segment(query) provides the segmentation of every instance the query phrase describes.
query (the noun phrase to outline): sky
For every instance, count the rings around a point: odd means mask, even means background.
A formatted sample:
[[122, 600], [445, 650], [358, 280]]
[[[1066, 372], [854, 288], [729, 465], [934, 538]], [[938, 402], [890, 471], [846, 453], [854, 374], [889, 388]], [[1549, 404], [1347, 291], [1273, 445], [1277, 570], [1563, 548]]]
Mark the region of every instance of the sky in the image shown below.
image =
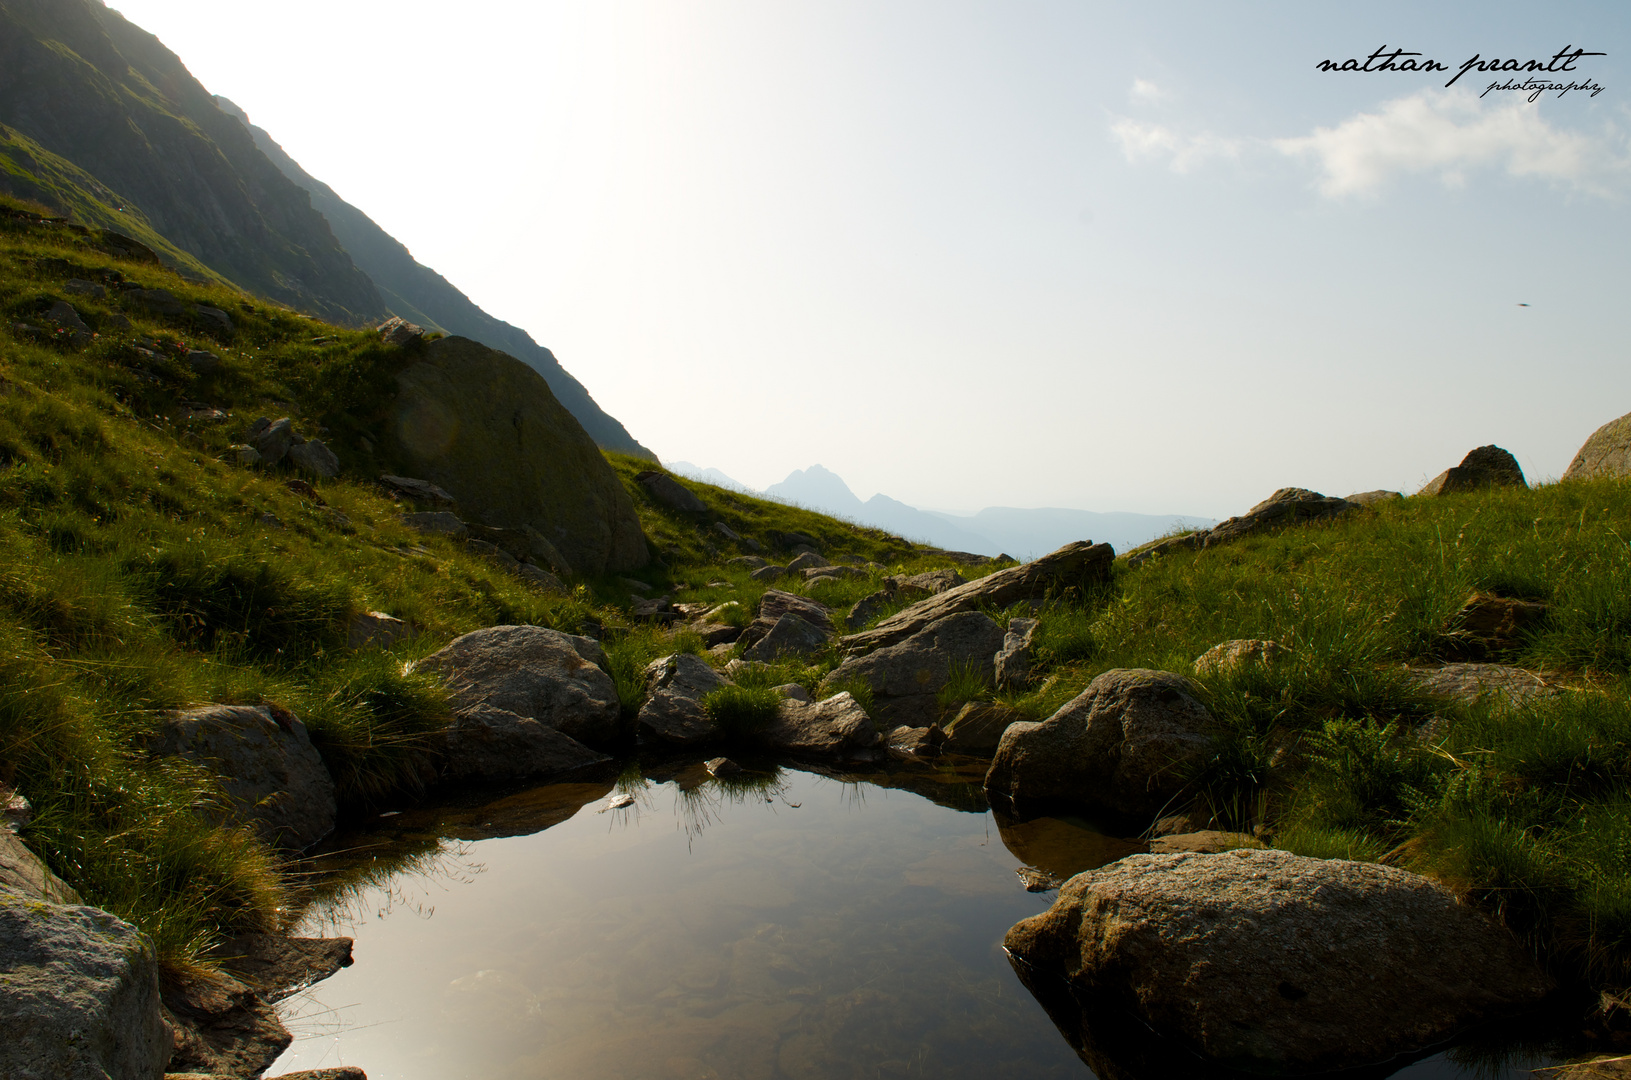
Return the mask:
[[[493, 0], [110, 0], [110, 6], [161, 38], [211, 91], [232, 99], [301, 163], [492, 313], [526, 329], [659, 457], [715, 467], [758, 489], [819, 462], [865, 498], [878, 491], [916, 506], [967, 512], [992, 504], [1225, 517], [1293, 484], [1337, 495], [1380, 488], [1411, 492], [1476, 446], [1494, 442], [1515, 454], [1531, 480], [1557, 479], [1595, 428], [1630, 411], [1631, 8], [1621, 3], [1126, 3], [930, 0], [608, 0], [600, 3]], [[1549, 61], [1563, 49], [1587, 51], [1567, 74], [1457, 73], [1469, 58]], [[1448, 72], [1318, 70], [1380, 49], [1444, 63]], [[1535, 77], [1602, 88], [1529, 96], [1490, 84]]]

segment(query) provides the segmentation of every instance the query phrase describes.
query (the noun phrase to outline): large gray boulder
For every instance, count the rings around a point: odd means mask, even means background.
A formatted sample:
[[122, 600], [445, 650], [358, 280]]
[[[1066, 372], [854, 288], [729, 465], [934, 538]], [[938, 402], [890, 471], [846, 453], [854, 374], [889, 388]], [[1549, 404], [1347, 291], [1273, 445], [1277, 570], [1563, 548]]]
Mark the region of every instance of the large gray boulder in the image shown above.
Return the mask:
[[987, 686], [995, 682], [994, 658], [1005, 642], [1005, 630], [983, 612], [971, 611], [944, 616], [903, 640], [858, 657], [847, 659], [823, 680], [824, 691], [863, 682], [872, 689], [874, 711], [886, 728], [926, 726], [939, 720], [938, 692], [949, 683], [955, 666], [974, 670]]
[[153, 756], [179, 755], [202, 764], [216, 774], [236, 816], [253, 824], [268, 841], [290, 850], [304, 850], [332, 831], [338, 814], [335, 786], [303, 723], [291, 713], [276, 706], [210, 705], [170, 713], [147, 747]]
[[1189, 779], [1190, 770], [1211, 750], [1210, 715], [1195, 697], [1189, 680], [1171, 673], [1144, 669], [1117, 669], [1100, 674], [1087, 688], [1044, 721], [1013, 723], [1005, 729], [984, 783], [988, 797], [1016, 803], [1027, 800], [1065, 801], [1095, 805], [1121, 814], [1151, 815], [1177, 795]]
[[1493, 486], [1528, 487], [1516, 458], [1507, 451], [1495, 445], [1486, 445], [1470, 451], [1458, 465], [1444, 471], [1424, 486], [1418, 494], [1430, 496], [1467, 492]]
[[780, 616], [767, 632], [744, 651], [741, 656], [750, 660], [770, 661], [785, 656], [806, 657], [818, 654], [827, 647], [828, 634], [793, 612], [787, 612]]
[[645, 669], [644, 679], [647, 696], [636, 720], [641, 734], [680, 746], [699, 745], [716, 740], [721, 733], [702, 707], [702, 697], [726, 685], [727, 681], [697, 655], [675, 654], [652, 661]]
[[1351, 861], [1310, 859], [1275, 850], [1238, 850], [1215, 854], [1134, 855], [1069, 879], [1050, 910], [1014, 925], [1004, 941], [1021, 976], [1099, 1076], [1120, 1074], [1114, 1062], [1096, 1060], [1105, 1018], [1127, 1009], [1163, 1037], [1227, 1066], [1278, 1074], [1356, 1067], [1431, 1046], [1477, 1020], [1529, 1006], [1549, 993], [1553, 983], [1509, 934], [1432, 880], [1395, 868]]
[[96, 908], [60, 904], [0, 887], [0, 1075], [10, 1080], [158, 1080], [171, 1056], [172, 1034], [161, 1013], [157, 958], [151, 944], [132, 925]]
[[847, 655], [856, 656], [903, 641], [942, 617], [983, 608], [1005, 608], [1021, 600], [1041, 598], [1051, 590], [1109, 583], [1115, 554], [1110, 545], [1078, 540], [1032, 562], [1006, 569], [946, 590], [922, 600], [890, 616], [871, 629], [845, 636], [841, 643]]
[[1563, 475], [1562, 480], [1588, 479], [1602, 477], [1621, 478], [1631, 473], [1631, 414], [1627, 414], [1602, 426], [1587, 439]]
[[608, 756], [593, 750], [569, 736], [535, 719], [486, 703], [476, 703], [456, 712], [447, 732], [447, 774], [461, 781], [499, 781], [560, 773], [609, 760]]
[[758, 740], [773, 749], [801, 756], [843, 756], [875, 746], [879, 741], [879, 733], [871, 717], [848, 692], [843, 692], [813, 703], [790, 697], [780, 702], [777, 719], [755, 735]]
[[608, 745], [619, 736], [620, 705], [613, 680], [596, 662], [605, 658], [597, 643], [539, 626], [491, 626], [462, 636], [420, 661], [418, 666], [442, 674], [451, 691], [450, 703], [457, 714], [481, 705], [508, 712], [591, 746]]

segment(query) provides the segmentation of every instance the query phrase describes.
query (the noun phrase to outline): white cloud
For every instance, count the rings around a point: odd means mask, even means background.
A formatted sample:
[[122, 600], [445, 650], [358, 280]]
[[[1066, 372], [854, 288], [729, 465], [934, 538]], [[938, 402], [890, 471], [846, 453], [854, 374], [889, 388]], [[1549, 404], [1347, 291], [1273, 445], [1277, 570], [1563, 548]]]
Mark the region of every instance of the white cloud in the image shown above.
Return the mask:
[[1238, 157], [1243, 144], [1240, 140], [1229, 139], [1209, 134], [1187, 135], [1161, 125], [1141, 123], [1130, 119], [1121, 119], [1111, 125], [1111, 133], [1118, 141], [1128, 161], [1165, 160], [1174, 172], [1184, 173], [1211, 159]]
[[1135, 79], [1129, 92], [1129, 98], [1135, 102], [1150, 103], [1160, 102], [1170, 96], [1167, 92], [1152, 81], [1141, 79]]

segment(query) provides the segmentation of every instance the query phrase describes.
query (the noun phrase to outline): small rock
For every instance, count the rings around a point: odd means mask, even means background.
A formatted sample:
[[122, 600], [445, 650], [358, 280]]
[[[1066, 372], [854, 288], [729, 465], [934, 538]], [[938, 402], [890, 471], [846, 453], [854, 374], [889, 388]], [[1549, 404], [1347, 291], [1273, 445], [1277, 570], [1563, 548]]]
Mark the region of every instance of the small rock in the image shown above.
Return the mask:
[[1424, 486], [1418, 494], [1431, 496], [1473, 491], [1492, 486], [1528, 487], [1516, 458], [1505, 450], [1495, 445], [1486, 445], [1470, 451], [1459, 465], [1446, 470]]
[[963, 706], [951, 723], [947, 725], [944, 749], [959, 753], [989, 756], [999, 744], [1004, 731], [1013, 723], [1030, 721], [1028, 715], [1011, 707], [995, 703], [971, 702]]
[[145, 308], [157, 314], [174, 316], [183, 314], [184, 307], [180, 300], [167, 289], [144, 289], [143, 288], [124, 289], [120, 295], [123, 302]]
[[257, 420], [258, 433], [252, 430], [251, 442], [260, 453], [263, 461], [267, 465], [277, 465], [287, 455], [295, 437], [291, 421], [287, 416], [270, 422], [262, 428]]
[[643, 671], [647, 698], [638, 715], [637, 726], [642, 734], [681, 746], [697, 745], [718, 739], [720, 733], [717, 726], [702, 708], [702, 697], [726, 685], [726, 680], [699, 657], [687, 654], [675, 654], [652, 661]]
[[733, 557], [725, 565], [742, 566], [752, 570], [760, 569], [770, 564], [763, 558], [752, 555]]
[[633, 805], [636, 801], [633, 795], [621, 793], [609, 797], [604, 803], [598, 812], [603, 813], [609, 810], [622, 809]]
[[825, 568], [833, 566], [830, 562], [819, 554], [812, 552], [806, 552], [799, 555], [788, 563], [787, 568], [788, 572], [799, 572], [812, 568]]
[[303, 1070], [298, 1072], [281, 1074], [268, 1080], [368, 1080], [364, 1070], [355, 1066], [340, 1067], [311, 1070]]
[[275, 515], [269, 512], [263, 512], [257, 519], [262, 526], [281, 530], [285, 528], [283, 522]]
[[733, 530], [732, 530], [724, 521], [716, 521], [714, 525], [714, 530], [728, 540], [735, 542], [740, 542], [742, 537]]
[[554, 574], [530, 562], [520, 563], [517, 571], [518, 575], [531, 584], [550, 592], [565, 594], [568, 590], [562, 580]]
[[618, 583], [633, 592], [643, 594], [652, 592], [653, 586], [645, 582], [625, 577], [617, 578]]
[[696, 633], [703, 639], [704, 647], [711, 649], [721, 644], [731, 644], [738, 640], [742, 633], [742, 628], [727, 624], [700, 621], [690, 624], [689, 629]]
[[1022, 688], [1029, 680], [1033, 639], [1040, 622], [1033, 618], [1015, 618], [1009, 620], [1003, 644], [994, 659], [995, 685], [1000, 688]]
[[424, 480], [381, 473], [379, 479], [382, 484], [399, 494], [423, 501], [443, 503], [454, 503], [454, 497], [440, 487]]
[[939, 753], [946, 735], [938, 725], [932, 724], [927, 726], [919, 727], [897, 726], [883, 738], [891, 750], [914, 755], [930, 755]]
[[1340, 498], [1325, 496], [1309, 489], [1281, 488], [1241, 516], [1231, 518], [1204, 532], [1201, 546], [1208, 548], [1273, 528], [1326, 519], [1353, 509], [1354, 505]]
[[765, 582], [774, 581], [786, 575], [786, 567], [772, 564], [755, 569], [750, 575], [751, 580]]
[[424, 328], [395, 316], [376, 327], [378, 332], [385, 343], [397, 346], [405, 346], [424, 337], [427, 332]]
[[446, 511], [433, 511], [404, 514], [401, 520], [406, 527], [425, 534], [445, 535], [458, 539], [467, 538], [469, 531], [467, 525], [455, 515]]
[[636, 480], [654, 501], [668, 508], [684, 512], [702, 512], [709, 509], [695, 494], [668, 474], [652, 470], [646, 470], [636, 476]]
[[828, 639], [827, 632], [813, 625], [793, 612], [787, 612], [780, 617], [767, 633], [746, 650], [743, 655], [746, 659], [768, 661], [785, 656], [805, 657], [817, 654], [826, 648]]
[[234, 332], [234, 325], [228, 313], [221, 309], [204, 305], [194, 305], [190, 310], [192, 315], [217, 335], [223, 337], [230, 337]]
[[894, 592], [885, 590], [870, 594], [859, 601], [852, 607], [845, 621], [846, 628], [852, 631], [858, 630], [887, 607], [898, 601], [898, 595]]
[[76, 278], [67, 281], [63, 286], [65, 293], [88, 296], [97, 300], [106, 300], [108, 291], [104, 285]]
[[808, 703], [813, 700], [811, 694], [803, 685], [796, 683], [788, 683], [778, 685], [772, 689], [786, 698]]
[[122, 314], [115, 313], [103, 319], [102, 323], [104, 331], [114, 331], [123, 332], [132, 330], [135, 326], [130, 319]]
[[885, 584], [886, 588], [892, 591], [907, 589], [921, 590], [927, 595], [935, 595], [967, 583], [958, 571], [948, 568], [911, 575], [895, 575], [886, 579]]
[[412, 629], [406, 622], [383, 612], [372, 611], [357, 614], [352, 620], [347, 633], [347, 647], [355, 651], [370, 647], [389, 649], [399, 641], [407, 640], [412, 637]]
[[1352, 494], [1346, 497], [1346, 501], [1363, 507], [1372, 508], [1381, 504], [1403, 499], [1402, 493], [1395, 491], [1383, 489], [1378, 489], [1365, 492]]
[[739, 764], [726, 757], [718, 757], [707, 761], [705, 767], [710, 775], [716, 777], [728, 777], [741, 774], [744, 770]]
[[1047, 871], [1027, 866], [1023, 866], [1016, 869], [1016, 874], [1020, 879], [1026, 891], [1032, 893], [1049, 891], [1059, 888], [1063, 883], [1060, 879]]
[[1474, 593], [1448, 621], [1446, 632], [1447, 643], [1466, 657], [1481, 658], [1515, 650], [1519, 646], [1523, 634], [1539, 625], [1547, 617], [1547, 604], [1505, 598], [1483, 593]]
[[1228, 675], [1243, 665], [1252, 664], [1271, 666], [1290, 655], [1290, 651], [1277, 642], [1270, 640], [1246, 639], [1235, 639], [1215, 645], [1195, 660], [1193, 669], [1196, 676], [1216, 675]]
[[[77, 892], [57, 877], [10, 829], [0, 828], [0, 899], [8, 895], [66, 905], [79, 905], [84, 902]], [[0, 989], [5, 981], [0, 978]]]
[[471, 538], [464, 541], [465, 548], [471, 553], [497, 563], [511, 572], [519, 572], [520, 562], [508, 552], [494, 544]]
[[0, 783], [0, 828], [14, 834], [19, 833], [32, 819], [33, 814], [32, 807], [27, 799], [4, 783]]
[[46, 314], [46, 320], [52, 324], [68, 330], [89, 333], [90, 328], [71, 305], [64, 301], [57, 301]]
[[1431, 696], [1453, 698], [1471, 703], [1487, 696], [1503, 698], [1508, 704], [1521, 705], [1533, 699], [1560, 693], [1560, 689], [1549, 684], [1537, 673], [1516, 667], [1487, 663], [1452, 663], [1433, 668], [1421, 667], [1405, 669], [1404, 676], [1418, 691]]
[[323, 478], [333, 478], [339, 476], [339, 462], [337, 457], [321, 440], [311, 439], [302, 443], [290, 446], [287, 452], [287, 458], [293, 466]]
[[188, 350], [182, 355], [184, 359], [196, 374], [203, 375], [210, 374], [220, 366], [220, 358], [217, 354], [204, 350]]
[[775, 621], [788, 612], [796, 614], [809, 623], [825, 631], [832, 630], [831, 609], [817, 601], [780, 590], [767, 590], [762, 596], [758, 613], [759, 619]]

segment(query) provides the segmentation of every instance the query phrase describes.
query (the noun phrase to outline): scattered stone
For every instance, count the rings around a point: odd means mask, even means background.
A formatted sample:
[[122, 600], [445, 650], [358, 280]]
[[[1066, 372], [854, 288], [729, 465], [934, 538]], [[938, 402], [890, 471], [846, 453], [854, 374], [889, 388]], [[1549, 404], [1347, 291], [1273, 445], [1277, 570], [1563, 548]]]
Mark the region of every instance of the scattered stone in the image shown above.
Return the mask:
[[28, 825], [33, 815], [32, 807], [28, 800], [5, 783], [0, 782], [0, 829], [16, 834]]
[[1547, 617], [1547, 604], [1505, 598], [1483, 593], [1473, 593], [1448, 622], [1445, 636], [1450, 650], [1471, 658], [1482, 659], [1516, 649], [1523, 634], [1539, 625]]
[[967, 583], [957, 570], [947, 568], [925, 572], [913, 575], [894, 575], [885, 580], [885, 588], [891, 591], [914, 589], [923, 591], [926, 595], [935, 595]]
[[1346, 500], [1299, 488], [1282, 488], [1243, 515], [1228, 519], [1207, 531], [1203, 546], [1207, 548], [1270, 529], [1293, 524], [1303, 524], [1336, 516], [1355, 507]]
[[1195, 660], [1193, 669], [1196, 676], [1219, 675], [1228, 675], [1247, 663], [1271, 666], [1290, 655], [1290, 651], [1277, 642], [1270, 640], [1248, 639], [1235, 639], [1215, 645]]
[[787, 566], [787, 571], [796, 573], [813, 568], [827, 568], [833, 566], [830, 562], [819, 554], [814, 552], [805, 552], [790, 561]]
[[1601, 477], [1620, 478], [1631, 473], [1631, 413], [1605, 424], [1594, 432], [1582, 446], [1563, 475], [1562, 480], [1588, 479]]
[[1096, 1073], [1115, 1076], [1113, 1063], [1100, 1058], [1105, 1019], [1129, 1009], [1160, 1038], [1170, 1039], [1223, 1065], [1255, 1072], [1303, 1073], [1369, 1065], [1435, 1044], [1474, 1022], [1533, 1005], [1554, 985], [1510, 934], [1427, 878], [1378, 864], [1304, 858], [1275, 850], [1238, 850], [1220, 854], [1133, 855], [1070, 879], [1048, 911], [1014, 925], [1004, 940], [1019, 974]]
[[1027, 714], [1002, 704], [971, 702], [963, 706], [951, 723], [946, 728], [944, 750], [982, 756], [990, 756], [999, 744], [1003, 733], [1012, 723], [1029, 721]]
[[230, 337], [234, 332], [234, 325], [228, 313], [221, 309], [205, 305], [194, 305], [189, 308], [191, 314], [209, 330], [220, 337]]
[[845, 621], [846, 629], [853, 631], [859, 630], [886, 608], [899, 601], [898, 593], [886, 590], [882, 590], [868, 595], [856, 603], [851, 609]]
[[889, 725], [927, 726], [940, 718], [939, 691], [950, 681], [954, 666], [973, 670], [988, 687], [994, 682], [994, 656], [1004, 643], [1004, 630], [983, 612], [965, 611], [938, 619], [906, 639], [863, 656], [847, 658], [822, 681], [823, 689], [836, 689], [857, 680], [871, 686], [874, 711]]
[[1561, 688], [1548, 684], [1539, 674], [1521, 668], [1489, 663], [1451, 663], [1434, 668], [1422, 667], [1404, 669], [1404, 676], [1418, 691], [1431, 696], [1458, 699], [1471, 703], [1487, 696], [1502, 698], [1510, 705], [1521, 705], [1538, 698], [1560, 693]]
[[830, 565], [825, 567], [811, 567], [802, 572], [808, 585], [813, 585], [822, 580], [833, 581], [866, 579], [869, 575], [864, 571], [855, 567]]
[[805, 687], [797, 683], [785, 683], [772, 688], [783, 697], [808, 703], [814, 699]]
[[324, 478], [333, 478], [339, 475], [339, 462], [337, 457], [320, 439], [312, 439], [289, 446], [286, 457], [292, 466]]
[[780, 590], [768, 590], [762, 595], [758, 615], [760, 620], [769, 620], [772, 624], [784, 614], [791, 612], [822, 631], [832, 631], [831, 609], [817, 601]]
[[304, 850], [333, 831], [338, 816], [335, 786], [302, 721], [282, 707], [211, 704], [168, 714], [147, 749], [155, 757], [180, 755], [214, 770], [235, 816], [252, 823], [269, 842], [290, 850]]
[[1114, 812], [1133, 815], [1153, 814], [1180, 792], [1189, 778], [1189, 771], [1212, 750], [1211, 716], [1193, 695], [1191, 683], [1180, 675], [1144, 669], [1116, 669], [1101, 674], [1080, 694], [1043, 722], [1016, 722], [1005, 730], [984, 783], [987, 796], [1017, 803], [1027, 800], [1064, 800], [1092, 803]]
[[936, 724], [921, 727], [897, 726], [886, 735], [884, 740], [891, 750], [912, 755], [931, 755], [939, 753], [945, 738], [945, 732]]
[[398, 642], [410, 639], [413, 635], [412, 629], [406, 622], [383, 612], [369, 611], [354, 616], [347, 630], [347, 647], [353, 651], [373, 647], [388, 650]]
[[703, 620], [691, 623], [689, 629], [701, 637], [705, 647], [710, 649], [722, 644], [732, 644], [741, 637], [742, 628], [722, 623], [714, 623]]
[[646, 701], [638, 713], [637, 726], [640, 733], [678, 746], [693, 746], [716, 740], [720, 734], [718, 727], [702, 708], [702, 697], [726, 685], [727, 681], [699, 657], [687, 654], [675, 654], [652, 661], [644, 670]]
[[1262, 842], [1249, 834], [1215, 830], [1202, 830], [1190, 832], [1165, 834], [1150, 840], [1150, 850], [1151, 854], [1173, 854], [1183, 852], [1214, 854], [1232, 850], [1263, 847]]
[[1509, 452], [1497, 446], [1487, 445], [1471, 450], [1459, 465], [1446, 470], [1424, 486], [1418, 494], [1427, 496], [1442, 495], [1473, 491], [1492, 486], [1528, 487], [1517, 460]]
[[1029, 681], [1033, 639], [1040, 622], [1033, 618], [1010, 618], [1003, 643], [994, 660], [995, 684], [998, 688], [1021, 688]]
[[205, 350], [189, 349], [181, 356], [197, 375], [207, 375], [215, 371], [220, 365], [220, 357], [215, 353]]
[[695, 494], [668, 474], [647, 469], [636, 476], [636, 480], [654, 501], [671, 509], [684, 512], [702, 512], [709, 509]]
[[377, 327], [377, 331], [385, 343], [398, 346], [405, 346], [424, 337], [427, 332], [424, 328], [398, 317], [394, 316]]
[[445, 511], [433, 511], [404, 514], [401, 520], [406, 527], [425, 534], [447, 535], [455, 539], [468, 538], [469, 530], [465, 523], [452, 513]]
[[63, 287], [65, 292], [76, 295], [85, 295], [97, 300], [105, 300], [108, 294], [105, 286], [82, 279], [75, 278], [67, 281]]
[[520, 563], [516, 572], [523, 580], [548, 592], [563, 593], [569, 592], [563, 581], [554, 574], [530, 562]]
[[274, 421], [268, 421], [263, 427], [259, 420], [251, 431], [250, 443], [260, 452], [263, 463], [267, 465], [276, 465], [284, 459], [293, 443], [295, 437], [291, 420], [287, 416]]
[[246, 444], [234, 444], [229, 448], [238, 464], [248, 467], [262, 465], [263, 459], [258, 450]]
[[728, 540], [735, 542], [740, 542], [743, 538], [733, 530], [723, 521], [716, 521], [714, 525], [714, 530]]
[[771, 564], [761, 557], [753, 555], [747, 555], [731, 558], [725, 565], [742, 566], [752, 570], [761, 569]]
[[280, 934], [246, 933], [224, 940], [210, 955], [233, 976], [251, 988], [266, 1002], [274, 1003], [290, 996], [352, 964], [353, 939], [347, 937], [325, 938], [290, 937]]
[[46, 320], [52, 324], [67, 330], [89, 333], [90, 328], [71, 305], [64, 301], [57, 301], [49, 310], [46, 315]]
[[503, 568], [512, 572], [519, 572], [520, 562], [508, 552], [494, 544], [473, 538], [469, 538], [464, 541], [465, 548], [473, 554], [499, 564]]
[[766, 633], [745, 650], [743, 654], [746, 659], [769, 661], [785, 656], [808, 657], [819, 653], [827, 647], [828, 633], [790, 611], [781, 615]]
[[500, 781], [560, 773], [609, 760], [607, 756], [593, 750], [576, 739], [531, 716], [523, 716], [511, 710], [482, 702], [457, 709], [447, 734], [447, 771], [453, 778], [465, 781]]
[[879, 740], [878, 733], [870, 717], [848, 692], [842, 692], [819, 702], [809, 703], [792, 698], [783, 699], [776, 720], [756, 735], [759, 740], [774, 749], [797, 755], [803, 754], [827, 756], [849, 754], [875, 745]]
[[749, 576], [752, 580], [764, 582], [775, 581], [787, 573], [786, 567], [778, 565], [770, 564], [753, 570]]
[[1033, 562], [997, 572], [921, 600], [879, 623], [874, 629], [848, 635], [841, 642], [847, 654], [855, 656], [906, 640], [933, 622], [946, 616], [983, 607], [1005, 608], [1021, 600], [1043, 596], [1050, 589], [1099, 585], [1109, 582], [1115, 553], [1110, 545], [1079, 540]]
[[134, 288], [122, 290], [121, 299], [124, 303], [144, 308], [156, 314], [164, 316], [178, 316], [184, 313], [184, 304], [172, 293], [166, 289], [153, 289]]
[[[84, 902], [77, 892], [57, 877], [10, 829], [0, 828], [0, 899], [9, 893], [19, 897], [62, 905], [79, 905]], [[0, 988], [4, 987], [4, 980], [0, 978]]]
[[620, 704], [613, 681], [600, 666], [606, 659], [597, 643], [536, 626], [493, 626], [465, 634], [419, 662], [419, 666], [444, 675], [451, 692], [450, 703], [457, 714], [482, 704], [510, 712], [591, 746], [615, 743], [619, 730]]
[[1060, 879], [1047, 871], [1027, 866], [1023, 866], [1016, 869], [1016, 874], [1020, 879], [1026, 891], [1031, 893], [1049, 891], [1059, 888], [1063, 883]]
[[451, 504], [455, 501], [449, 493], [440, 487], [424, 480], [381, 473], [379, 479], [382, 484], [397, 494], [422, 501]]
[[705, 766], [708, 773], [715, 777], [729, 777], [739, 775], [744, 771], [741, 765], [726, 757], [718, 757], [707, 761]]
[[681, 614], [673, 609], [670, 599], [667, 595], [655, 598], [634, 600], [630, 608], [631, 616], [637, 619], [670, 624], [677, 622], [682, 618]]
[[1402, 493], [1396, 491], [1381, 489], [1352, 494], [1346, 497], [1346, 501], [1362, 507], [1373, 508], [1381, 504], [1403, 499]]

